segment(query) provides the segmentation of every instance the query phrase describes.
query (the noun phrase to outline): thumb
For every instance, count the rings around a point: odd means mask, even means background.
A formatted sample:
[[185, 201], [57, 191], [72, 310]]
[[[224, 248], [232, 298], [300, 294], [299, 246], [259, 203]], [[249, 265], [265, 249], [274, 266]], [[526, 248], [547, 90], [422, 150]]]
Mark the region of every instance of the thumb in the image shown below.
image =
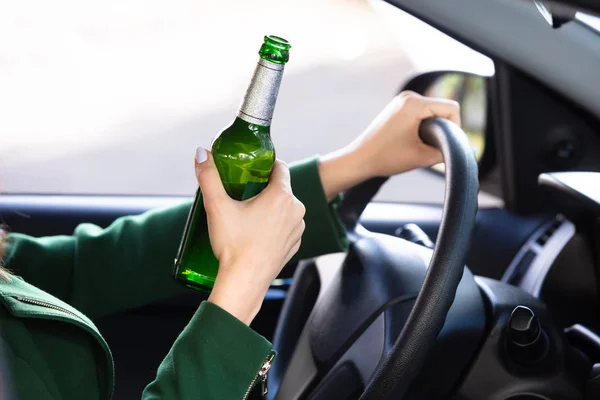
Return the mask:
[[196, 151], [195, 164], [195, 171], [198, 183], [200, 187], [205, 204], [222, 200], [228, 196], [224, 188], [222, 183], [211, 153], [202, 147], [198, 147]]

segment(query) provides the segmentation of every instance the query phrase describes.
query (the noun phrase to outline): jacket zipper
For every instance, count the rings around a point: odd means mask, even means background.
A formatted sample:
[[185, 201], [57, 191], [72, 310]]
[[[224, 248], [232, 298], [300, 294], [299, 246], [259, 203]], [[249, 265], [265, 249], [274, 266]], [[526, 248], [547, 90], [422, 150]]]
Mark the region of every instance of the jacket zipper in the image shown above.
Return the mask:
[[47, 303], [22, 297], [15, 296], [14, 298], [22, 302], [31, 304], [48, 308], [63, 312], [67, 314], [75, 317], [79, 320], [81, 320], [81, 318], [77, 315], [72, 312], [65, 309], [61, 307], [57, 306]]
[[[260, 379], [261, 383], [261, 388], [262, 396], [265, 396], [268, 392], [267, 385], [267, 375], [270, 369], [272, 364], [271, 364], [275, 356], [275, 352], [271, 352], [267, 357], [264, 362], [259, 371], [252, 381], [245, 394], [242, 400], [246, 400], [248, 397], [257, 380]], [[22, 297], [14, 296], [19, 301], [52, 309], [63, 312], [67, 314], [75, 317], [80, 320], [81, 318], [75, 314], [61, 307], [57, 306], [47, 303]]]
[[[48, 303], [23, 297], [17, 296], [11, 296], [21, 302], [35, 305], [51, 309], [62, 312], [70, 316], [75, 317], [77, 321], [79, 321], [85, 326], [87, 330], [91, 332], [91, 329], [88, 324], [83, 318], [72, 312], [62, 307], [58, 306]], [[100, 345], [104, 348], [106, 352], [110, 355], [110, 349], [107, 344], [103, 340], [101, 336], [99, 336], [99, 341]], [[114, 393], [114, 371], [113, 373], [113, 377], [109, 378], [111, 383], [111, 387], [108, 398], [111, 399]]]
[[258, 378], [261, 380], [261, 388], [262, 396], [265, 396], [268, 392], [267, 385], [267, 375], [271, 367], [273, 360], [275, 356], [275, 352], [271, 352], [267, 357], [264, 362], [259, 371], [252, 381], [245, 394], [242, 400], [246, 400], [248, 397]]

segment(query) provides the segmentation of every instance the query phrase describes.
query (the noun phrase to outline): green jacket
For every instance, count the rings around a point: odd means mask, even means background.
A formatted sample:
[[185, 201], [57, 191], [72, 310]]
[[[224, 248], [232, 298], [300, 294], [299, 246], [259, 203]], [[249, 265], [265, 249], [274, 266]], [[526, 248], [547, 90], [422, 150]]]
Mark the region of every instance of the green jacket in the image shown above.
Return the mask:
[[[14, 274], [10, 282], [0, 282], [0, 341], [18, 400], [80, 400], [109, 399], [113, 393], [114, 367], [109, 347], [93, 323], [94, 318], [127, 310], [163, 300], [188, 290], [174, 281], [171, 276], [171, 269], [190, 206], [188, 202], [178, 206], [121, 218], [105, 229], [89, 224], [79, 225], [72, 236], [35, 238], [19, 234], [10, 235], [5, 265]], [[144, 400], [157, 399], [241, 399], [256, 381], [260, 369], [273, 352], [269, 342], [219, 307], [203, 301], [185, 329], [181, 333], [158, 369], [156, 379], [148, 385], [141, 396]], [[295, 194], [306, 206], [306, 229], [298, 259], [344, 250], [346, 238], [335, 212], [325, 199], [315, 158], [291, 166], [292, 186]]]

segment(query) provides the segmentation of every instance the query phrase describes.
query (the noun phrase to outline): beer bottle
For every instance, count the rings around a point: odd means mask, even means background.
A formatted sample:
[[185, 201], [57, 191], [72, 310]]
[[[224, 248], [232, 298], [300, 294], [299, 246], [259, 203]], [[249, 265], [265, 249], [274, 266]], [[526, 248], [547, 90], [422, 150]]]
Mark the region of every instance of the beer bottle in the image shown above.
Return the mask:
[[[264, 41], [259, 51], [259, 59], [252, 77], [236, 117], [230, 125], [223, 130], [213, 139], [211, 151], [222, 182], [227, 193], [235, 200], [246, 200], [256, 195], [266, 187], [275, 161], [275, 151], [270, 135], [270, 126], [285, 64], [289, 58], [290, 44], [284, 39], [274, 36], [265, 36]], [[174, 278], [190, 288], [205, 292], [211, 292], [218, 270], [218, 261], [212, 251], [209, 238], [206, 215], [203, 203], [201, 190], [198, 188], [186, 223], [174, 267]]]

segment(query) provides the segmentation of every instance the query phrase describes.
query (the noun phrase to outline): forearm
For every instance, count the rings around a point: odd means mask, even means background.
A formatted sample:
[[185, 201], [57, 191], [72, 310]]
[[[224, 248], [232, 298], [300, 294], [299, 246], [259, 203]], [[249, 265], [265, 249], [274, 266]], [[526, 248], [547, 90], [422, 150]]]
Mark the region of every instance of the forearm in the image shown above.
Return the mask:
[[272, 360], [274, 355], [271, 344], [264, 338], [222, 309], [208, 302], [203, 302], [188, 325], [179, 336], [158, 369], [156, 378], [145, 390], [142, 396], [143, 400], [170, 400], [194, 398], [203, 400], [222, 399], [241, 399], [258, 380], [258, 373], [268, 360]]
[[271, 282], [259, 279], [259, 274], [252, 272], [265, 266], [263, 265], [251, 265], [246, 263], [237, 265], [225, 261], [219, 264], [219, 272], [213, 289], [209, 297], [208, 301], [226, 311], [248, 326], [259, 312], [264, 298]]
[[58, 236], [39, 238], [18, 234], [10, 234], [5, 261], [8, 269], [33, 284], [68, 303], [93, 318], [137, 307], [168, 298], [187, 290], [170, 278], [173, 260], [190, 205], [190, 201], [170, 208], [151, 211], [142, 215], [120, 218], [105, 229], [91, 224], [80, 224], [71, 236]]
[[[187, 202], [168, 209], [154, 210], [140, 215], [120, 218], [105, 229], [89, 224], [81, 224], [71, 236], [36, 238], [17, 234], [11, 235], [5, 261], [7, 267], [31, 283], [68, 302], [92, 317], [96, 317], [156, 302], [187, 290], [172, 279], [171, 270], [191, 202]], [[305, 218], [307, 226], [298, 258], [308, 258], [323, 254], [344, 250], [346, 245], [345, 234], [331, 206], [327, 204], [321, 185], [316, 160], [310, 159], [292, 165], [290, 169], [294, 194], [305, 204], [307, 211]]]
[[365, 155], [350, 147], [347, 147], [326, 155], [319, 158], [318, 165], [319, 173], [325, 195], [328, 201], [333, 200], [338, 194], [346, 191], [352, 187], [370, 178], [371, 174], [369, 167], [363, 160], [368, 159]]

